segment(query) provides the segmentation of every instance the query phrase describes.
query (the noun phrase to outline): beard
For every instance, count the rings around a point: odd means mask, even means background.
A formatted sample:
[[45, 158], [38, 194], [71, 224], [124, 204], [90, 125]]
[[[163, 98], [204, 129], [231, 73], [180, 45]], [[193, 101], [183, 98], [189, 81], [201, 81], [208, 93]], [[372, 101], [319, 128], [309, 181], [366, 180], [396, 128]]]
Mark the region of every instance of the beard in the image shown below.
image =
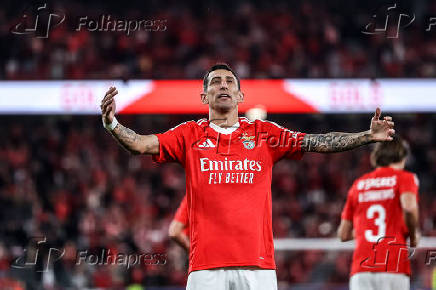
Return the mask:
[[234, 102], [232, 101], [233, 102], [227, 101], [229, 102], [225, 102], [217, 101], [212, 107], [212, 109], [221, 113], [226, 113], [232, 110], [235, 106]]

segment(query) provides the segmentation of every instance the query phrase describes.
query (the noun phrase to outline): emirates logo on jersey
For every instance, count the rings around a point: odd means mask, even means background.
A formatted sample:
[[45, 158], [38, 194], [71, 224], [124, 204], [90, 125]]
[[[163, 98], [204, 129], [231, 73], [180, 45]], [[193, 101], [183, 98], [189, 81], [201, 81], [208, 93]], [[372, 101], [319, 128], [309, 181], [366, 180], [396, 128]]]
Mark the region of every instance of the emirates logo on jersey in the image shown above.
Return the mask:
[[262, 166], [260, 161], [246, 159], [242, 160], [229, 160], [227, 157], [223, 160], [212, 160], [208, 158], [200, 158], [200, 168], [201, 172], [208, 172], [209, 176], [208, 184], [222, 184], [226, 183], [239, 184], [253, 184], [255, 177], [255, 173], [262, 171]]
[[213, 171], [255, 171], [260, 172], [262, 169], [261, 162], [259, 161], [246, 159], [242, 160], [229, 160], [226, 158], [223, 160], [212, 160], [208, 158], [200, 158], [200, 169], [202, 172]]

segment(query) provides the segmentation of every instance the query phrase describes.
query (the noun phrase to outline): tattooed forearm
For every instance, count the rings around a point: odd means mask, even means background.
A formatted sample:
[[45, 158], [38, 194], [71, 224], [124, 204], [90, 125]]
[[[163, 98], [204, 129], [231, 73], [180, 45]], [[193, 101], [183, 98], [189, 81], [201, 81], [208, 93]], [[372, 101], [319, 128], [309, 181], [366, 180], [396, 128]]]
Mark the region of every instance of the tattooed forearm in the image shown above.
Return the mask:
[[133, 154], [138, 154], [141, 153], [137, 150], [136, 145], [138, 138], [138, 134], [137, 134], [132, 130], [119, 124], [114, 128], [113, 132], [112, 130], [112, 135], [119, 143], [124, 149]]
[[159, 144], [156, 135], [141, 135], [136, 133], [132, 130], [118, 123], [117, 125], [111, 133], [112, 135], [119, 143], [124, 149], [133, 154], [157, 154], [159, 151]]
[[349, 133], [333, 132], [325, 134], [306, 134], [303, 140], [302, 149], [308, 152], [319, 152], [323, 153], [347, 151], [366, 144], [371, 143], [370, 134], [368, 130], [364, 132], [354, 133]]

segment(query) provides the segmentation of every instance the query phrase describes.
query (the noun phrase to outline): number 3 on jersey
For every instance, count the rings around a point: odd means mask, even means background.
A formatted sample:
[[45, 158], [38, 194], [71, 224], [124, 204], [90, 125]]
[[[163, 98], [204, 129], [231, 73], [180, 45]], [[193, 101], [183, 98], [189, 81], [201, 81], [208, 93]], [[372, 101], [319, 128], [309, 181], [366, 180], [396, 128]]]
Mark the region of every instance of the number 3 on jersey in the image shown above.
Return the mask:
[[378, 227], [376, 235], [372, 230], [366, 230], [365, 233], [365, 237], [368, 242], [376, 242], [381, 238], [385, 236], [386, 232], [386, 223], [385, 221], [386, 217], [386, 213], [385, 209], [382, 205], [378, 204], [374, 204], [368, 208], [366, 215], [367, 219], [372, 219], [377, 215], [378, 217], [374, 220], [374, 224]]

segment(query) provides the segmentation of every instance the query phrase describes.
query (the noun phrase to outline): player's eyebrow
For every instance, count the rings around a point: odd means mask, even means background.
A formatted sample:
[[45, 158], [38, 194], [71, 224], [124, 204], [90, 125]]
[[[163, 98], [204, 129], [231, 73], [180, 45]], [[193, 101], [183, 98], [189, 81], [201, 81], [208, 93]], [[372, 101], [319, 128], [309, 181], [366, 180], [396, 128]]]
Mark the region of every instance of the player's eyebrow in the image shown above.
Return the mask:
[[212, 78], [211, 78], [210, 82], [211, 82], [218, 79], [221, 80], [221, 76], [216, 76]]
[[[216, 76], [212, 78], [211, 78], [210, 82], [211, 82], [217, 79], [221, 80], [221, 76]], [[236, 79], [232, 76], [226, 76], [226, 78], [225, 76], [226, 80], [232, 80]]]

